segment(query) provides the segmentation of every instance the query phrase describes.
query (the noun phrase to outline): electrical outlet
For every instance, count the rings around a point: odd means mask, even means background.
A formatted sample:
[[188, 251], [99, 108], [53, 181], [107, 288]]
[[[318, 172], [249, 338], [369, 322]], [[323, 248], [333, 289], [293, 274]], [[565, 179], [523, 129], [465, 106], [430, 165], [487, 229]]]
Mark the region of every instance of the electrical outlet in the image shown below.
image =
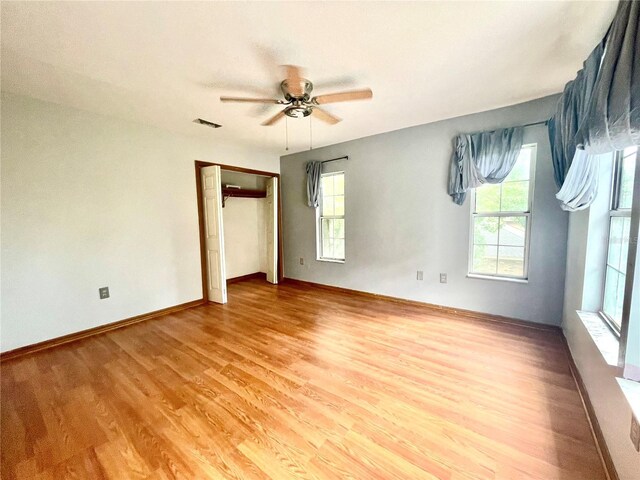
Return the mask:
[[423, 271], [417, 271], [417, 275], [416, 278], [417, 280], [422, 281], [423, 279]]
[[636, 416], [632, 414], [630, 437], [636, 451], [640, 452], [640, 425]]
[[300, 265], [304, 265], [304, 258], [302, 257], [299, 258], [299, 263]]
[[99, 295], [100, 299], [105, 299], [110, 297], [109, 291], [109, 287], [103, 287], [99, 288]]
[[446, 284], [447, 282], [447, 274], [445, 273], [440, 273], [440, 283], [442, 283]]

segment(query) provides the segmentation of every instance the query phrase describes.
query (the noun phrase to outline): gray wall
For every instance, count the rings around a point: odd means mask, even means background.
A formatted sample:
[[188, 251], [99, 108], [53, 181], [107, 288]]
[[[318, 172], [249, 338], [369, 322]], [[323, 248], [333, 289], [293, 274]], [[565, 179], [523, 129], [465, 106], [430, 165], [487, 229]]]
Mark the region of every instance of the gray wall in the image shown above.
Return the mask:
[[[530, 123], [551, 117], [557, 97], [553, 96], [514, 106], [409, 128], [286, 156], [281, 158], [285, 268], [286, 277], [454, 307], [468, 309], [543, 323], [560, 325], [562, 316], [568, 216], [557, 206], [546, 127], [542, 125], [526, 128], [525, 143], [538, 143], [532, 225], [529, 282], [525, 284], [492, 280], [467, 278], [470, 217], [469, 200], [461, 207], [454, 204], [446, 193], [453, 139], [456, 134]], [[323, 160], [349, 154], [350, 160], [326, 164], [325, 171], [345, 170], [346, 179], [346, 262], [341, 264], [316, 261], [315, 248], [315, 213], [306, 204], [304, 163], [309, 160]], [[448, 274], [448, 284], [439, 284], [440, 272]], [[416, 270], [424, 270], [424, 281], [416, 281]]]

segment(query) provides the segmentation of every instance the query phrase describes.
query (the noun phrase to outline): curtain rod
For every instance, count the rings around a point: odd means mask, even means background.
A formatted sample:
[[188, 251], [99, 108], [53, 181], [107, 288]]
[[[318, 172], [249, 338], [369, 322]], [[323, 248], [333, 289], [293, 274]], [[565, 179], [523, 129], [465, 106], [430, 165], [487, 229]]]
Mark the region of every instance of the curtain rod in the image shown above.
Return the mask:
[[522, 125], [511, 127], [505, 127], [487, 131], [479, 131], [468, 134], [469, 135], [473, 135], [481, 133], [491, 133], [504, 128], [515, 128], [519, 127], [524, 128], [537, 125], [548, 125], [549, 121], [548, 119], [544, 120], [530, 123]]
[[[524, 128], [537, 125], [541, 125], [542, 124], [547, 125], [549, 121], [550, 120], [544, 120], [540, 121], [534, 122], [528, 124], [520, 125], [520, 127]], [[327, 160], [321, 162], [322, 164], [339, 160], [343, 160], [344, 159], [348, 160], [350, 156], [346, 155], [344, 156], [335, 158]], [[477, 133], [484, 133], [482, 132], [474, 132]], [[495, 130], [490, 130], [493, 131], [499, 130], [497, 129]]]
[[348, 160], [349, 158], [349, 156], [347, 155], [344, 156], [335, 158], [327, 160], [321, 162], [322, 164], [335, 161], [344, 159]]
[[532, 126], [544, 124], [544, 125], [548, 125], [549, 120], [547, 119], [548, 120], [539, 121], [526, 124], [521, 126], [523, 128]]

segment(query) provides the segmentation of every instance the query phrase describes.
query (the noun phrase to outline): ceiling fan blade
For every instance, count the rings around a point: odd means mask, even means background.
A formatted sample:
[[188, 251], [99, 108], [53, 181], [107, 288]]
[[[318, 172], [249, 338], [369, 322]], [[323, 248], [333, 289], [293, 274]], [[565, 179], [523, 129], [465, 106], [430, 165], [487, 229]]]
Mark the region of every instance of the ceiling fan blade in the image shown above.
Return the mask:
[[325, 110], [318, 107], [314, 107], [312, 113], [315, 117], [329, 124], [334, 125], [341, 121], [342, 119], [332, 114]]
[[260, 125], [266, 126], [270, 126], [274, 124], [278, 121], [285, 116], [285, 110], [282, 110], [267, 120], [261, 123], [263, 124]]
[[277, 99], [257, 98], [237, 97], [221, 96], [220, 99], [221, 102], [232, 102], [253, 103], [276, 104], [282, 103], [280, 102], [282, 101]]
[[342, 102], [346, 101], [359, 100], [370, 99], [373, 95], [371, 89], [361, 89], [363, 90], [358, 90], [342, 92], [324, 95], [317, 96], [312, 99], [311, 102], [319, 105], [324, 104]]
[[294, 96], [301, 96], [304, 94], [303, 85], [302, 86], [303, 80], [301, 74], [300, 67], [293, 65], [285, 65], [286, 73], [286, 79], [288, 87], [289, 92]]

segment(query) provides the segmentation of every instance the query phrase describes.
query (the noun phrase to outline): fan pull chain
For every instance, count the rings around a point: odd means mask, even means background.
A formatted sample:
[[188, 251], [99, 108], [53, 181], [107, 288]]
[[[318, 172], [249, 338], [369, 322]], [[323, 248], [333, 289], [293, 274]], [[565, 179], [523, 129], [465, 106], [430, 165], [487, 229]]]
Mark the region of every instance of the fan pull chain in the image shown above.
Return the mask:
[[312, 118], [313, 117], [309, 116], [309, 131], [310, 135], [309, 140], [309, 150], [312, 150]]
[[288, 134], [288, 118], [289, 117], [285, 116], [285, 127], [286, 145], [286, 151], [290, 150], [289, 149]]

